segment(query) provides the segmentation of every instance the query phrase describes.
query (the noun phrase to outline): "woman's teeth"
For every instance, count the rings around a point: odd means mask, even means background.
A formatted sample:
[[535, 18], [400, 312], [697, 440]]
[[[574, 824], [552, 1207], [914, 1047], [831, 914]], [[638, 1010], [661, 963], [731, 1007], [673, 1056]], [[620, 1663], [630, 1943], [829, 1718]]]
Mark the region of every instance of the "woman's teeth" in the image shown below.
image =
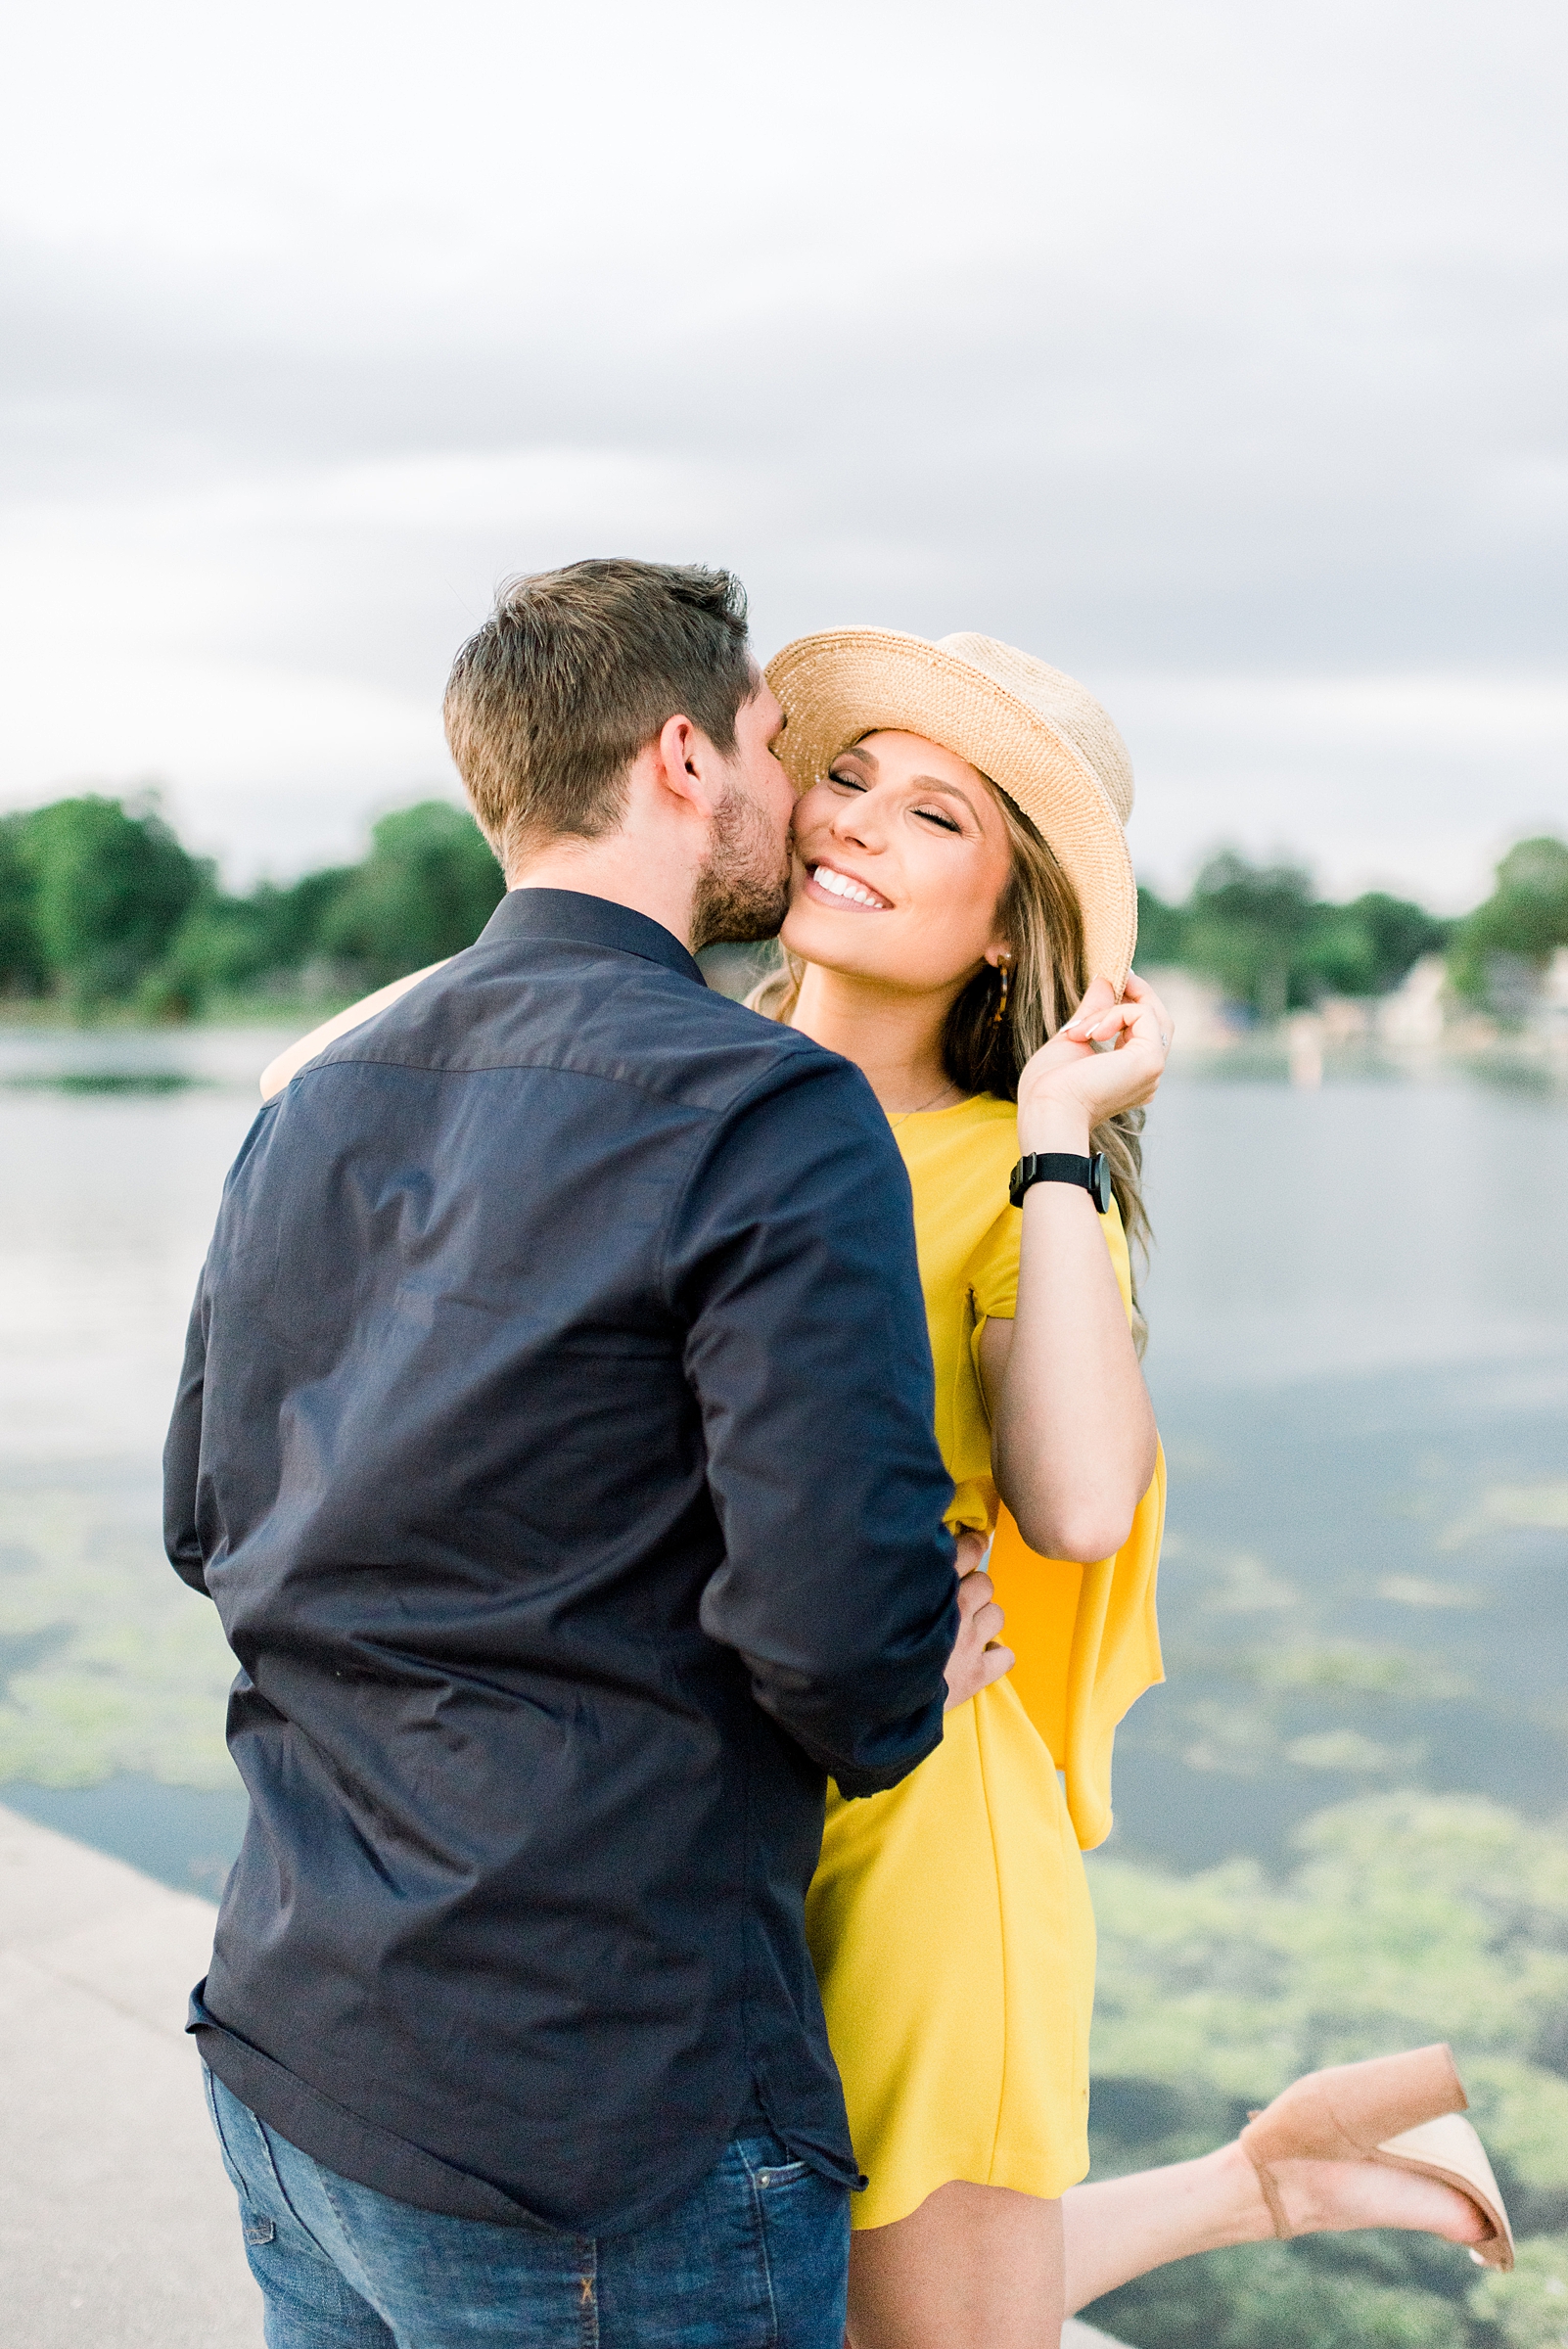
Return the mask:
[[887, 910], [887, 901], [850, 877], [824, 865], [819, 865], [813, 869], [812, 876], [818, 886], [830, 895], [847, 901], [863, 905], [873, 909]]

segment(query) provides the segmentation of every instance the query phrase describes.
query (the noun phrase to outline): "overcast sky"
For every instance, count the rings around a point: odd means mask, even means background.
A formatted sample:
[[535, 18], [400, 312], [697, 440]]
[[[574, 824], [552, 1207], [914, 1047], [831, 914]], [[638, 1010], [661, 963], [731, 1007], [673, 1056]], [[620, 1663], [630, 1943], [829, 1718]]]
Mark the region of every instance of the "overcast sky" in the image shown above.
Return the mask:
[[264, 11], [67, 0], [13, 23], [0, 103], [4, 275], [0, 804], [161, 778], [175, 820], [237, 882], [357, 852], [372, 813], [452, 781], [438, 714], [447, 663], [505, 573], [599, 552], [729, 562], [750, 585], [758, 648], [845, 622], [1003, 635], [1083, 677], [1122, 723], [1139, 781], [1132, 844], [1142, 873], [1174, 889], [1215, 842], [1302, 852], [1336, 891], [1392, 881], [1451, 906], [1474, 900], [1510, 838], [1568, 821], [1567, 15], [1555, 0], [1319, 0], [1309, 10], [1232, 0], [761, 6], [280, 0]]

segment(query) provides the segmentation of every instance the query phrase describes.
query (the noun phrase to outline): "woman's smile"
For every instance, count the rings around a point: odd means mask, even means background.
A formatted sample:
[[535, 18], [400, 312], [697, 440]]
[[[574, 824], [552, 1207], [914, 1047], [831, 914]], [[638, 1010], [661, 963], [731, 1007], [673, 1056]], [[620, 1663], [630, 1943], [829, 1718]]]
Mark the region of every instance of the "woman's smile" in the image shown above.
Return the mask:
[[817, 899], [853, 910], [883, 911], [892, 909], [889, 901], [862, 880], [846, 869], [821, 860], [807, 864], [807, 892]]

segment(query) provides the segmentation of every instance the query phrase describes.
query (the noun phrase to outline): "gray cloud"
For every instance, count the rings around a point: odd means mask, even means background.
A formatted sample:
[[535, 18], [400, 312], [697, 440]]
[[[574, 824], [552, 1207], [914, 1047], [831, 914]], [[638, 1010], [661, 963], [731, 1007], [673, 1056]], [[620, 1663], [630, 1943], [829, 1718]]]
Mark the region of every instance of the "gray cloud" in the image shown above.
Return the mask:
[[[733, 561], [750, 582], [761, 642], [850, 617], [937, 633], [971, 624], [1028, 643], [1100, 687], [1125, 718], [1140, 773], [1139, 854], [1172, 878], [1216, 836], [1294, 842], [1348, 884], [1372, 869], [1462, 897], [1512, 823], [1568, 819], [1568, 723], [1559, 705], [1568, 495], [1562, 144], [1553, 113], [1568, 38], [1555, 10], [1335, 5], [1289, 23], [1223, 0], [1177, 15], [1141, 0], [1109, 16], [1025, 6], [728, 12], [683, 0], [657, 20], [621, 4], [561, 17], [464, 0], [434, 38], [416, 12], [284, 9], [257, 54], [162, 0], [140, 46], [106, 8], [3, 178], [5, 506], [0, 610], [35, 686], [0, 716], [0, 792], [24, 800], [81, 772], [167, 771], [180, 807], [246, 864], [304, 862], [385, 799], [444, 774], [434, 706], [449, 655], [503, 572], [609, 548]], [[100, 691], [79, 672], [83, 625], [109, 651]], [[59, 46], [35, 27], [40, 80]]]

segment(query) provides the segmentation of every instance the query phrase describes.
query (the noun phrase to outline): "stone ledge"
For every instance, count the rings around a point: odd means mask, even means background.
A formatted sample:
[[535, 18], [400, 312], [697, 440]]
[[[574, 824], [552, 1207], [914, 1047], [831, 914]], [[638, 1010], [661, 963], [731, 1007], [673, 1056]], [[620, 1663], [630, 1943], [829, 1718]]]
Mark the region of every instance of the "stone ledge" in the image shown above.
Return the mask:
[[43, 2349], [261, 2349], [261, 2307], [239, 2242], [234, 2200], [212, 2138], [200, 2086], [200, 2059], [183, 2030], [187, 1991], [207, 1968], [215, 1909], [166, 1888], [117, 1862], [0, 1809], [0, 2067], [6, 2111], [0, 2145], [0, 2290], [6, 2339]]

